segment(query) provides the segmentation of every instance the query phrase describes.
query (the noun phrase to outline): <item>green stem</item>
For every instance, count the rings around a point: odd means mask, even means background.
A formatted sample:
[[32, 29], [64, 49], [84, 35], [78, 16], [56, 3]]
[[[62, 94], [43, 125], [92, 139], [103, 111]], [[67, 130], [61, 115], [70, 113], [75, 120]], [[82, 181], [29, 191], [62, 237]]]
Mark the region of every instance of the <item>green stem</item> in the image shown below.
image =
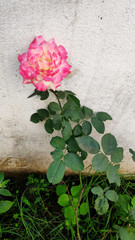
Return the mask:
[[82, 172], [79, 172], [79, 176], [81, 189], [83, 188], [82, 180], [81, 173]]
[[81, 191], [79, 199], [77, 205], [75, 209], [75, 216], [76, 222], [77, 232], [77, 236], [78, 240], [81, 240], [79, 229], [78, 216], [78, 207], [80, 206], [80, 202], [81, 202], [84, 191], [86, 187], [85, 185], [84, 188], [81, 189]]
[[77, 236], [78, 240], [81, 240], [80, 231], [79, 233], [79, 228], [78, 219], [76, 215], [76, 220], [77, 232]]

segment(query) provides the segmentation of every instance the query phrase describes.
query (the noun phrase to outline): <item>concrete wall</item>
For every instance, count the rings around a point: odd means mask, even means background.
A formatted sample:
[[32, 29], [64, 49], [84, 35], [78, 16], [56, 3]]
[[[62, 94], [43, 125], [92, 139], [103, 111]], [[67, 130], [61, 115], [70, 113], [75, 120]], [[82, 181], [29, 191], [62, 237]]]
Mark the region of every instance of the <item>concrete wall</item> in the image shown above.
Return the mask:
[[[82, 103], [92, 108], [96, 111], [107, 111], [113, 117], [113, 121], [107, 123], [106, 132], [110, 132], [115, 135], [118, 141], [119, 145], [125, 147], [125, 158], [120, 170], [126, 173], [130, 172], [135, 174], [135, 163], [132, 162], [128, 149], [130, 147], [135, 149], [135, 0], [35, 0], [0, 0], [0, 19], [1, 23], [0, 28], [1, 67], [0, 74], [1, 78], [0, 85], [0, 170], [15, 171], [45, 171], [52, 160], [48, 151], [53, 149], [49, 146], [50, 136], [44, 132], [42, 123], [35, 125], [29, 121], [30, 115], [38, 109], [46, 106], [46, 103], [41, 101], [36, 98], [26, 99], [34, 90], [32, 85], [22, 85], [22, 78], [18, 72], [19, 64], [17, 58], [18, 55], [26, 51], [31, 41], [38, 35], [43, 35], [46, 40], [54, 37], [57, 44], [65, 46], [69, 54], [68, 62], [72, 65], [72, 73], [64, 80], [60, 89], [66, 89], [73, 90], [80, 99]], [[89, 157], [85, 164], [89, 164]]]

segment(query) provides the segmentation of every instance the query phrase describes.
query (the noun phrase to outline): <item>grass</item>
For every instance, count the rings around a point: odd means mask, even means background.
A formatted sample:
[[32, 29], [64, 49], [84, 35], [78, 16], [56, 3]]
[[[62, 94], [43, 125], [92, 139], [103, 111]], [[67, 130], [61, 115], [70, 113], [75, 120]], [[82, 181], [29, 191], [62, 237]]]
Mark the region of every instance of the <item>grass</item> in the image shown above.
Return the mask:
[[[62, 211], [62, 207], [57, 203], [58, 199], [56, 192], [56, 186], [49, 184], [45, 176], [41, 175], [34, 175], [32, 174], [20, 180], [11, 178], [10, 183], [8, 186], [14, 200], [13, 207], [6, 213], [0, 215], [0, 222], [1, 226], [0, 230], [1, 240], [8, 240], [12, 239], [21, 240], [36, 240], [40, 239], [51, 240], [67, 240], [69, 239], [76, 240], [76, 229], [74, 225], [66, 226], [66, 220]], [[90, 177], [82, 176], [82, 184], [87, 186], [83, 197], [83, 201], [88, 202], [89, 208], [87, 215], [79, 216], [79, 226], [81, 239], [86, 240], [110, 240], [119, 239], [118, 227], [130, 227], [135, 233], [135, 222], [131, 223], [128, 218], [128, 214], [120, 212], [120, 206], [117, 206], [117, 202], [109, 202], [110, 207], [106, 214], [102, 215], [98, 215], [94, 207], [97, 196], [91, 193], [91, 188], [100, 185], [103, 189], [108, 187], [108, 182], [105, 176], [99, 175], [93, 175]], [[123, 196], [126, 195], [132, 199], [135, 194], [135, 177], [125, 178], [122, 177], [121, 187], [117, 187], [115, 184], [111, 184], [113, 189]], [[79, 185], [79, 180], [77, 176], [65, 177], [64, 181], [70, 190], [71, 186]]]

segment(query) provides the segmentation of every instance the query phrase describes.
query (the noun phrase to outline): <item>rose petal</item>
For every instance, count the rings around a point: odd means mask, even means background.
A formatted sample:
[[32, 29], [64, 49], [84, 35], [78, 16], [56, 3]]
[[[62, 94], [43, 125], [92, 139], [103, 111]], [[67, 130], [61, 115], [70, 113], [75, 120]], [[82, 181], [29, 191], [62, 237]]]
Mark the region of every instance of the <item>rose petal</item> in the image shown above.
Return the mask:
[[29, 49], [36, 49], [37, 47], [43, 43], [45, 43], [45, 41], [43, 37], [44, 36], [39, 36], [35, 37], [35, 38], [32, 42], [29, 47]]
[[66, 60], [67, 56], [67, 52], [63, 46], [61, 44], [58, 48], [63, 59], [64, 57]]

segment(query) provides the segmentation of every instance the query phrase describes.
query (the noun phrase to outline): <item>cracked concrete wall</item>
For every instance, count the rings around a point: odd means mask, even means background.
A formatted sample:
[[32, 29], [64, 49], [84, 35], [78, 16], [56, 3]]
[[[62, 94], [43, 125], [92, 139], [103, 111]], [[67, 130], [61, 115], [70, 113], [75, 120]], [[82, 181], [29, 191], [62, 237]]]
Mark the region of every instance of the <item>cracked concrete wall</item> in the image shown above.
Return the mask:
[[[125, 147], [125, 157], [120, 170], [125, 173], [135, 173], [135, 163], [131, 162], [131, 157], [128, 151], [129, 147], [135, 148], [135, 0], [27, 0], [0, 0], [0, 19], [1, 23], [0, 30], [1, 65], [0, 74], [1, 78], [0, 83], [0, 170], [11, 171], [45, 171], [51, 162], [51, 158], [49, 153], [52, 149], [49, 144], [50, 140], [50, 135], [46, 134], [43, 129], [43, 123], [35, 125], [29, 121], [30, 115], [38, 109], [44, 107], [48, 103], [42, 102], [36, 98], [26, 99], [34, 90], [32, 85], [22, 85], [22, 79], [18, 72], [19, 64], [17, 58], [18, 54], [25, 52], [29, 45], [36, 35], [43, 35], [45, 39], [55, 38], [57, 44], [65, 46], [69, 56], [68, 61], [72, 66], [72, 73], [64, 80], [60, 89], [64, 89], [73, 90], [84, 104], [96, 111], [107, 111], [113, 117], [113, 121], [107, 123], [106, 132], [110, 132], [115, 135], [118, 141], [119, 145]], [[85, 162], [87, 166], [90, 160], [90, 156]]]

